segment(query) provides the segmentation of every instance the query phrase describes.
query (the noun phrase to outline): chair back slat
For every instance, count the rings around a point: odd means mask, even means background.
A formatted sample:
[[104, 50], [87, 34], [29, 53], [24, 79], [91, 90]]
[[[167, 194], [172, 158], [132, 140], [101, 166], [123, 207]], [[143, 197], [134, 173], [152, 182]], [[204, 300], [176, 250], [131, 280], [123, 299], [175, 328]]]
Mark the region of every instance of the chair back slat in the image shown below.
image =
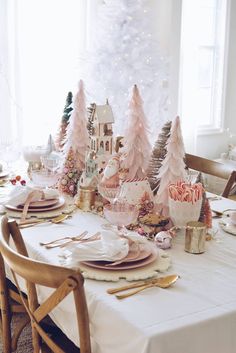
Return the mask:
[[185, 156], [185, 160], [186, 166], [190, 169], [221, 178], [227, 180], [226, 185], [222, 193], [222, 196], [227, 197], [229, 196], [230, 192], [236, 181], [236, 173], [231, 166], [215, 161], [211, 160], [201, 157], [186, 153]]
[[[9, 221], [6, 217], [2, 217], [2, 235], [0, 235], [0, 250], [5, 262], [10, 268], [16, 283], [18, 285], [17, 275], [25, 279], [27, 286], [28, 303], [22, 297], [22, 301], [25, 306], [26, 310], [31, 318], [32, 324], [33, 343], [35, 352], [40, 350], [41, 344], [40, 336], [53, 352], [58, 353], [66, 352], [48, 336], [41, 325], [41, 320], [51, 312], [69, 293], [73, 292], [74, 296], [74, 302], [76, 311], [80, 342], [80, 353], [91, 353], [90, 335], [89, 326], [89, 320], [85, 294], [84, 291], [84, 280], [80, 272], [72, 269], [57, 266], [34, 260], [28, 257], [27, 251], [20, 231], [15, 221]], [[45, 301], [39, 305], [36, 290], [36, 285], [40, 285], [55, 289]], [[10, 246], [10, 240], [12, 237], [17, 251]]]

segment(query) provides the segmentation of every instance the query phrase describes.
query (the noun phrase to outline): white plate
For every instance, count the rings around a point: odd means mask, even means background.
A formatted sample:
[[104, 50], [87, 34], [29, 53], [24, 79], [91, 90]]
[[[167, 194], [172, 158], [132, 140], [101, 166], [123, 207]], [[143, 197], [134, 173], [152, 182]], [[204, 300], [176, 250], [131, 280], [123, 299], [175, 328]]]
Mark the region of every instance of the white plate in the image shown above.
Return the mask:
[[236, 226], [231, 223], [227, 223], [219, 222], [219, 224], [224, 231], [230, 234], [235, 235], [236, 235]]
[[9, 172], [7, 171], [4, 171], [0, 172], [0, 178], [3, 178], [8, 176], [9, 174]]

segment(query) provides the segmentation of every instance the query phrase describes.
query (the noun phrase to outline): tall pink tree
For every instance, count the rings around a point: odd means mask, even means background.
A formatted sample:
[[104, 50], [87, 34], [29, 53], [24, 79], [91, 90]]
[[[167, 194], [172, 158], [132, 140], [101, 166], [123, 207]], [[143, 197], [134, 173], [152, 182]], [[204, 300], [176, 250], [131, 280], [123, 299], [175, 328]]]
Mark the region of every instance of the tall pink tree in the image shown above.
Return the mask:
[[167, 151], [165, 159], [163, 160], [161, 168], [160, 167], [158, 177], [160, 180], [160, 184], [158, 192], [156, 198], [156, 203], [160, 205], [163, 208], [165, 215], [168, 211], [168, 186], [170, 183], [174, 183], [179, 180], [186, 180], [186, 167], [184, 162], [185, 152], [182, 134], [180, 123], [180, 119], [178, 115], [172, 124], [169, 138], [166, 147]]
[[151, 152], [151, 145], [148, 136], [148, 126], [147, 119], [144, 112], [143, 107], [143, 101], [140, 95], [137, 85], [134, 85], [131, 99], [129, 104], [128, 119], [128, 123], [124, 138], [124, 144], [123, 153], [124, 158], [123, 160], [122, 167], [128, 170], [127, 178], [143, 178], [146, 174], [146, 170], [148, 166], [149, 159]]
[[82, 80], [80, 80], [77, 93], [75, 97], [73, 111], [69, 123], [67, 127], [66, 138], [66, 142], [63, 149], [64, 154], [67, 155], [71, 147], [77, 159], [78, 168], [79, 167], [82, 169], [84, 167], [86, 151], [88, 147], [89, 143], [89, 136], [87, 126], [87, 119], [86, 102], [84, 90], [84, 85]]
[[79, 88], [77, 93], [75, 97], [74, 107], [69, 123], [67, 127], [66, 140], [63, 150], [64, 156], [64, 161], [61, 175], [60, 179], [58, 183], [60, 190], [73, 196], [76, 194], [78, 181], [84, 167], [85, 163], [85, 159], [86, 151], [88, 147], [89, 143], [89, 136], [87, 128], [87, 117], [86, 104], [83, 81], [81, 79], [79, 83]]

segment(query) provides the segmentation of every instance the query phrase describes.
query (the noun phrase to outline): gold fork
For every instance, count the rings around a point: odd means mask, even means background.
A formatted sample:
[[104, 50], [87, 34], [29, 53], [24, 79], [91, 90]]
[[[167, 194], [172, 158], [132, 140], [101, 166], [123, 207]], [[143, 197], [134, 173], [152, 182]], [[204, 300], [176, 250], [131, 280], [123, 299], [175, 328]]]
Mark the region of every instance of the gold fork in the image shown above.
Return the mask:
[[89, 232], [85, 232], [87, 233], [85, 234], [82, 233], [82, 237], [81, 235], [78, 237], [72, 237], [68, 240], [62, 243], [58, 244], [53, 243], [53, 244], [46, 245], [45, 248], [49, 249], [58, 247], [62, 248], [66, 246], [72, 242], [86, 242], [98, 240], [100, 237], [100, 232], [98, 232], [91, 236], [87, 238], [85, 238], [86, 234]]
[[76, 238], [80, 239], [82, 237], [86, 235], [87, 235], [87, 233], [89, 232], [85, 231], [84, 232], [77, 236], [67, 236], [59, 238], [55, 240], [53, 240], [49, 242], [40, 242], [39, 244], [42, 246], [46, 246], [56, 243], [60, 242], [64, 240], [70, 240]]

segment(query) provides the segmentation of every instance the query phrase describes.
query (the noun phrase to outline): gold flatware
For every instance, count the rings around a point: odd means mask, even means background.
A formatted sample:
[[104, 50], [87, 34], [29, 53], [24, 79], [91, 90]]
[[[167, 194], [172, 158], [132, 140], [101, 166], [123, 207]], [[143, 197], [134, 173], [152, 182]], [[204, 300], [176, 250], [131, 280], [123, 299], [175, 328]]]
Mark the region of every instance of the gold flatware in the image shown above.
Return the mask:
[[87, 234], [89, 232], [85, 231], [84, 232], [77, 236], [67, 236], [59, 238], [55, 240], [53, 240], [49, 242], [40, 242], [39, 245], [44, 246], [50, 245], [55, 243], [60, 242], [64, 240], [69, 240], [75, 238], [80, 238]]
[[42, 243], [42, 242], [39, 244], [45, 246], [45, 248], [49, 249], [57, 247], [60, 247], [61, 245], [69, 243], [69, 242], [78, 240], [78, 241], [83, 239], [88, 233], [89, 232], [85, 231], [80, 234], [76, 236], [70, 236], [62, 238], [57, 239], [51, 242], [46, 243]]
[[178, 280], [179, 276], [177, 275], [169, 275], [169, 276], [157, 278], [155, 282], [154, 280], [153, 282], [140, 287], [137, 289], [133, 291], [131, 291], [125, 294], [117, 295], [116, 294], [116, 298], [121, 299], [123, 299], [129, 297], [138, 293], [146, 289], [154, 287], [159, 287], [165, 289], [169, 287], [175, 283]]
[[130, 289], [132, 289], [144, 286], [146, 285], [155, 283], [159, 278], [151, 278], [153, 279], [149, 279], [142, 281], [136, 282], [131, 284], [120, 287], [107, 289], [107, 293], [109, 294], [113, 294]]
[[109, 294], [113, 294], [130, 289], [136, 288], [151, 284], [154, 284], [158, 282], [161, 283], [159, 282], [167, 281], [167, 282], [173, 278], [174, 278], [178, 275], [166, 275], [168, 276], [161, 277], [157, 277], [141, 281], [129, 284], [121, 287], [113, 288], [108, 289], [107, 292]]
[[86, 231], [84, 232], [78, 236], [71, 237], [70, 239], [63, 241], [65, 242], [60, 243], [56, 243], [50, 244], [45, 246], [46, 249], [50, 249], [58, 247], [62, 248], [66, 246], [72, 242], [88, 242], [98, 240], [100, 237], [100, 232], [98, 232], [93, 235], [89, 237], [84, 238], [86, 236], [88, 232]]
[[36, 218], [34, 219], [28, 219], [23, 221], [19, 221], [18, 225], [19, 225], [20, 228], [26, 228], [40, 224], [50, 222], [56, 224], [60, 223], [69, 218], [70, 216], [67, 214], [62, 214], [58, 216], [53, 218], [45, 219]]

